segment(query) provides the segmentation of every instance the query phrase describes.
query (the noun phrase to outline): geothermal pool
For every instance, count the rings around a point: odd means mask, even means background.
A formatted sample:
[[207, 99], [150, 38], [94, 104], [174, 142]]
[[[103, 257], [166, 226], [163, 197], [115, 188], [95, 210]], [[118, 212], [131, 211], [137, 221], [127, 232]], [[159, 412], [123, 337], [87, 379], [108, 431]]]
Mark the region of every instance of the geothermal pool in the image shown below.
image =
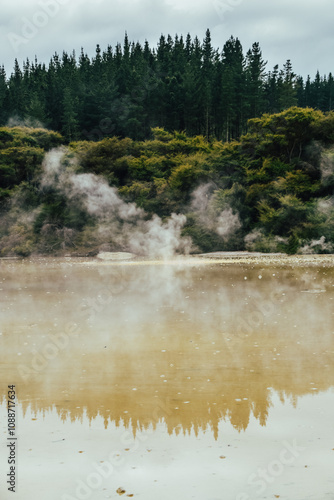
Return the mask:
[[[55, 500], [136, 498], [146, 500], [250, 500], [266, 499], [321, 500], [334, 498], [334, 331], [333, 310], [334, 288], [334, 258], [244, 257], [230, 258], [208, 258], [192, 258], [165, 263], [154, 261], [105, 261], [68, 258], [15, 261], [0, 260], [0, 372], [1, 396], [0, 499]], [[9, 443], [7, 405], [9, 385], [15, 385], [15, 475], [16, 495], [7, 490]]]

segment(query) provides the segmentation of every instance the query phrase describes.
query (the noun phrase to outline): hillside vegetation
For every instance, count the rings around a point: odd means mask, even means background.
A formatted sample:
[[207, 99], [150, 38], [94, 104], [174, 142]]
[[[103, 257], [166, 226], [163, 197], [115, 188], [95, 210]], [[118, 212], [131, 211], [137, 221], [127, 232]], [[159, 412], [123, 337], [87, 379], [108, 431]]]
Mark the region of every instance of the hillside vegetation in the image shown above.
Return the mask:
[[163, 249], [167, 249], [169, 253], [226, 250], [245, 250], [269, 252], [332, 253], [334, 248], [334, 112], [325, 113], [309, 108], [292, 107], [280, 113], [268, 114], [249, 120], [246, 133], [237, 141], [223, 143], [217, 140], [209, 141], [202, 136], [190, 137], [181, 132], [169, 132], [161, 128], [153, 128], [151, 140], [137, 141], [129, 138], [107, 137], [98, 142], [86, 141], [71, 142], [64, 146], [65, 140], [58, 132], [26, 127], [0, 127], [0, 254], [28, 256], [32, 253], [94, 254], [101, 250], [134, 251], [140, 254], [165, 255]]

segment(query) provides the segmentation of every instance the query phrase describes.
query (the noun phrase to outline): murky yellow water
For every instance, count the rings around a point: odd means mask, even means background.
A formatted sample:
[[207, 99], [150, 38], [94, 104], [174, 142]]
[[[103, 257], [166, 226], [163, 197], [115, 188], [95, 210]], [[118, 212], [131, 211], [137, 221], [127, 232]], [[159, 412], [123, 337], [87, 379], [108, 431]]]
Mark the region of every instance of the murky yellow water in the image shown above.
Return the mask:
[[0, 499], [13, 498], [5, 483], [7, 471], [7, 386], [15, 383], [17, 396], [17, 499], [97, 499], [127, 497], [149, 499], [243, 500], [273, 498], [287, 498], [297, 500], [332, 498], [334, 490], [334, 362], [334, 311], [334, 263], [329, 257], [309, 262], [298, 259], [241, 259], [237, 261], [198, 259], [163, 264], [154, 262], [110, 262], [75, 260], [1, 261], [0, 268], [0, 374], [1, 404]]

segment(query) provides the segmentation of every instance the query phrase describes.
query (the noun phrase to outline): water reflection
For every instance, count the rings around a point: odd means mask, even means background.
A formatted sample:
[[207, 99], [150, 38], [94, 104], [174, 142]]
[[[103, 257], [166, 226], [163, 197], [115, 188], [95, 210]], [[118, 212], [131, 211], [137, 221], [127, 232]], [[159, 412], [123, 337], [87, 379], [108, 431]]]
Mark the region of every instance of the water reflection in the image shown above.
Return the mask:
[[273, 393], [278, 393], [282, 401], [288, 399], [296, 403], [300, 396], [329, 390], [334, 384], [334, 345], [333, 310], [334, 270], [330, 267], [305, 268], [248, 264], [229, 265], [191, 262], [175, 265], [110, 265], [59, 260], [45, 260], [36, 262], [2, 262], [0, 269], [1, 318], [0, 355], [1, 394], [5, 397], [7, 384], [16, 384], [18, 397], [24, 411], [45, 412], [55, 407], [61, 419], [82, 419], [85, 413], [90, 420], [102, 415], [106, 428], [110, 422], [132, 428], [133, 433], [164, 421], [170, 434], [210, 429], [217, 439], [219, 422], [225, 418], [239, 431], [247, 429], [251, 414], [264, 426], [269, 417]]

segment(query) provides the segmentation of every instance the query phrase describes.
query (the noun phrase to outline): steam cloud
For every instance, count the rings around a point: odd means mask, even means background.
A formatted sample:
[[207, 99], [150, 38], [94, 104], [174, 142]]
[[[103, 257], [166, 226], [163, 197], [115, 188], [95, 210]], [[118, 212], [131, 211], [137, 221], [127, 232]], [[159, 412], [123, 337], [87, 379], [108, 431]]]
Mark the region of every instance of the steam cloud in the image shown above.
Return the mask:
[[87, 213], [95, 217], [97, 221], [96, 233], [100, 241], [116, 246], [121, 249], [142, 255], [167, 259], [172, 257], [179, 253], [188, 254], [191, 248], [191, 238], [180, 236], [186, 221], [186, 216], [177, 214], [172, 214], [169, 220], [164, 223], [156, 214], [150, 220], [143, 209], [139, 208], [135, 203], [126, 203], [120, 197], [116, 188], [109, 186], [106, 180], [93, 174], [75, 174], [74, 163], [67, 166], [65, 160], [66, 148], [58, 148], [46, 154], [43, 164], [44, 172], [40, 187], [53, 187], [65, 195], [69, 203], [78, 203], [84, 206]]
[[212, 183], [208, 183], [199, 186], [193, 193], [191, 207], [194, 212], [197, 213], [199, 220], [201, 224], [213, 231], [226, 240], [242, 227], [242, 225], [238, 213], [234, 213], [231, 207], [227, 205], [226, 208], [218, 213], [213, 205], [215, 185]]
[[323, 236], [318, 240], [312, 240], [310, 244], [304, 245], [300, 250], [302, 254], [313, 254], [321, 252], [329, 253], [333, 253], [334, 248], [333, 244], [329, 242], [326, 242], [326, 240], [325, 236]]
[[[324, 235], [318, 239], [314, 239], [302, 246], [300, 250], [301, 254], [329, 253], [333, 253], [334, 249], [334, 245], [330, 241], [326, 241], [326, 236]], [[325, 199], [319, 199], [316, 205], [316, 214], [318, 214], [326, 219], [326, 227], [333, 227], [334, 217], [334, 197]], [[330, 168], [333, 175], [333, 163]]]
[[263, 230], [259, 229], [254, 229], [251, 233], [247, 234], [244, 238], [245, 246], [246, 250], [253, 252], [256, 251], [264, 251], [272, 253], [276, 253], [278, 250], [280, 245], [288, 245], [288, 238], [284, 238], [278, 235], [272, 236], [266, 236]]
[[11, 116], [8, 120], [6, 124], [6, 127], [10, 127], [10, 128], [14, 127], [45, 128], [45, 126], [41, 121], [36, 118], [30, 118], [32, 117], [25, 118], [23, 119], [18, 116]]
[[221, 212], [220, 216], [216, 220], [216, 232], [224, 238], [227, 238], [241, 228], [241, 223], [238, 214], [234, 214], [231, 207]]
[[322, 181], [323, 184], [326, 185], [334, 180], [334, 157], [333, 150], [331, 150], [326, 152], [324, 151], [322, 152], [321, 157], [320, 166]]

